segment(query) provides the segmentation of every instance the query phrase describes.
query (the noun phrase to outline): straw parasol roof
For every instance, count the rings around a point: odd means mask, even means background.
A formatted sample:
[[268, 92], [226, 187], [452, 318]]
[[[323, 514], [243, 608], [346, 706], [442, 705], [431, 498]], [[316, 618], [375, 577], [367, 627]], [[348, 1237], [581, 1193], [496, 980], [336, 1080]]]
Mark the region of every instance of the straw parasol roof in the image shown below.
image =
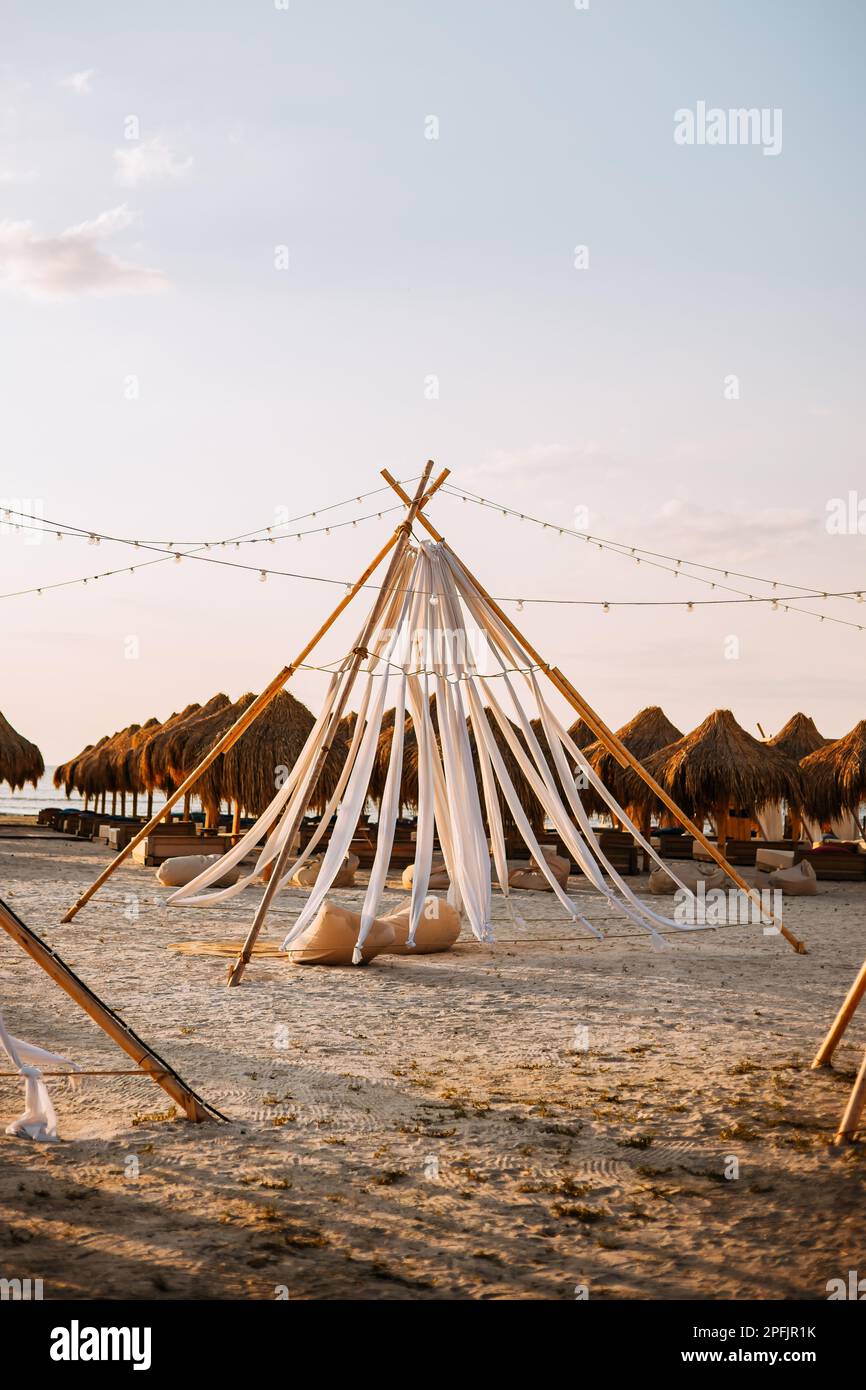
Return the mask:
[[88, 744], [73, 758], [55, 768], [52, 779], [55, 788], [64, 787], [67, 797], [73, 789], [81, 791], [79, 770], [81, 762], [94, 748], [94, 744]]
[[158, 718], [152, 717], [131, 735], [128, 747], [124, 755], [123, 781], [125, 790], [140, 794], [148, 790], [144, 783], [141, 773], [141, 757], [144, 746], [163, 726]]
[[172, 736], [181, 726], [201, 713], [204, 708], [198, 703], [191, 703], [178, 713], [174, 714], [150, 737], [142, 745], [139, 761], [139, 775], [144, 788], [149, 791], [157, 790], [170, 794], [175, 788], [169, 773], [167, 756], [169, 744]]
[[117, 737], [116, 733], [112, 735], [104, 735], [91, 749], [79, 759], [76, 770], [77, 788], [89, 796], [96, 796], [108, 789], [108, 751], [113, 739]]
[[[493, 716], [489, 715], [488, 720], [495, 740], [519, 798], [536, 833], [543, 829], [544, 812]], [[401, 805], [417, 809], [418, 802], [418, 745], [411, 716], [407, 716], [404, 735], [403, 768], [400, 792]], [[392, 719], [387, 727], [383, 724], [372, 772], [369, 793], [375, 800], [381, 800], [386, 780], [394, 729], [393, 711], [389, 711]], [[467, 719], [470, 746], [481, 803], [483, 808], [483, 790], [476, 742], [471, 719]], [[504, 828], [509, 832], [515, 829], [514, 821], [497, 781], [497, 791]], [[430, 696], [431, 718], [438, 742], [438, 727], [436, 711], [436, 696]], [[526, 747], [525, 740], [518, 726], [512, 722], [511, 726], [522, 747]], [[544, 749], [543, 731], [540, 735]]]
[[[802, 804], [802, 782], [798, 765], [778, 749], [756, 739], [740, 726], [730, 710], [716, 710], [693, 731], [651, 755], [645, 762], [646, 769], [685, 811], [698, 818], [734, 809], [754, 812], [757, 807], [783, 801], [795, 806]], [[641, 800], [643, 804], [656, 802], [651, 792], [641, 783]]]
[[[682, 732], [674, 726], [659, 706], [651, 706], [643, 709], [616, 732], [618, 736], [633, 755], [642, 763], [669, 745], [683, 738]], [[601, 740], [594, 740], [583, 749], [587, 759], [606, 786], [625, 810], [639, 805], [646, 808], [643, 783], [631, 769], [623, 768]]]
[[579, 717], [572, 724], [567, 731], [571, 739], [581, 751], [584, 751], [588, 746], [594, 742], [595, 736], [590, 727]]
[[[178, 721], [163, 739], [159, 734], [156, 740], [160, 742], [158, 765], [170, 788], [175, 789], [192, 772], [215, 743], [255, 698], [249, 694], [232, 703], [226, 694], [219, 692], [187, 719]], [[221, 797], [214, 764], [195, 784], [192, 794], [198, 796], [205, 811], [214, 816], [218, 814]]]
[[127, 759], [135, 737], [142, 729], [138, 723], [134, 723], [114, 736], [106, 748], [107, 774], [108, 779], [106, 791], [124, 793], [133, 790], [127, 770]]
[[833, 742], [820, 734], [813, 720], [802, 712], [794, 714], [774, 736], [767, 740], [768, 746], [777, 748], [795, 762], [800, 763], [803, 758]]
[[[266, 809], [300, 755], [315, 722], [312, 712], [288, 691], [281, 690], [232, 747], [212, 764], [196, 785], [196, 793], [213, 802], [223, 800], [235, 803], [252, 815], [258, 815]], [[339, 726], [333, 738], [320, 776], [305, 809], [321, 814], [336, 787], [349, 750], [342, 730]], [[186, 751], [188, 773], [222, 733], [256, 697], [250, 692], [212, 722], [208, 736], [198, 735], [189, 741]]]
[[44, 772], [44, 760], [38, 747], [18, 733], [0, 712], [0, 782], [7, 782], [15, 792], [29, 782], [35, 787]]
[[67, 795], [74, 789], [80, 793], [94, 795], [96, 786], [94, 757], [109, 740], [109, 735], [104, 735], [94, 744], [89, 744], [74, 758], [56, 768], [53, 778], [54, 785], [58, 787], [63, 783]]
[[804, 806], [808, 816], [820, 821], [831, 820], [847, 812], [858, 817], [861, 804], [866, 800], [866, 720], [861, 720], [847, 735], [816, 750], [803, 759], [801, 766], [805, 790]]

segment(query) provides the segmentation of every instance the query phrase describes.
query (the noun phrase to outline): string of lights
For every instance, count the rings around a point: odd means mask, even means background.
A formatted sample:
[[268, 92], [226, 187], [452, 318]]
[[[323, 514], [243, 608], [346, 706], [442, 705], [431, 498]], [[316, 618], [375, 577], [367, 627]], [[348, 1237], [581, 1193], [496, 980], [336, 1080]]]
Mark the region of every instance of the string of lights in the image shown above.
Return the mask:
[[[733, 595], [729, 598], [682, 600], [650, 599], [605, 600], [526, 596], [500, 596], [497, 602], [514, 604], [519, 612], [526, 604], [591, 608], [607, 613], [614, 608], [681, 608], [690, 612], [699, 607], [747, 604], [769, 604], [772, 610], [797, 613], [817, 620], [866, 631], [866, 625], [795, 605], [806, 600], [823, 601], [834, 598], [863, 602], [863, 590], [829, 591], [751, 576], [754, 581], [771, 585], [773, 592], [765, 596], [686, 572], [681, 566], [701, 563], [661, 556], [674, 562], [675, 569], [653, 557], [661, 554], [611, 541], [521, 513], [466, 490], [445, 486], [445, 493], [594, 544], [599, 547]], [[382, 510], [276, 537], [266, 534], [274, 528], [259, 528], [259, 533], [249, 533], [219, 541], [201, 542], [195, 549], [181, 549], [178, 541], [162, 545], [83, 528], [11, 508], [0, 509], [4, 515], [23, 519], [9, 524], [61, 536], [69, 536], [95, 544], [105, 542], [157, 553], [157, 558], [82, 576], [0, 594], [1, 599], [38, 595], [57, 589], [88, 584], [171, 561], [189, 559], [257, 574], [262, 583], [272, 576], [348, 588], [352, 587], [350, 580], [256, 565], [201, 552], [233, 546], [237, 548], [254, 540], [301, 539], [306, 535], [328, 536], [336, 531], [404, 509], [400, 503]], [[279, 524], [288, 527], [383, 491], [376, 489]], [[727, 576], [738, 572], [707, 565], [699, 566]], [[369, 581], [364, 588], [378, 590], [382, 586]], [[778, 593], [780, 585], [795, 592]]]
[[563, 535], [567, 535], [634, 560], [705, 584], [745, 596], [750, 596], [748, 592], [717, 581], [704, 580], [702, 576], [690, 574], [683, 566], [722, 575], [726, 579], [731, 577], [768, 585], [774, 590], [781, 588], [800, 592], [800, 597], [816, 597], [820, 599], [838, 597], [860, 602], [864, 601], [864, 591], [856, 590], [829, 592], [812, 585], [802, 585], [784, 580], [767, 578], [707, 563], [684, 559], [638, 546], [634, 546], [539, 518], [490, 499], [465, 488], [445, 484], [443, 490], [446, 494], [477, 505]]
[[[93, 529], [79, 527], [69, 523], [52, 523], [42, 515], [23, 511], [4, 505], [0, 509], [4, 520], [16, 515], [43, 526], [25, 526], [20, 523], [9, 523], [22, 529], [51, 531], [59, 537], [68, 536], [85, 539], [90, 543], [108, 541], [158, 549], [172, 550], [176, 547], [188, 547], [194, 550], [218, 546], [265, 543], [273, 543], [279, 540], [296, 538], [297, 533], [291, 533], [288, 528], [300, 522], [331, 513], [353, 503], [361, 504], [367, 498], [391, 491], [390, 485], [386, 484], [310, 511], [292, 518], [218, 540], [138, 539], [119, 537]], [[300, 534], [313, 534], [316, 530], [328, 531], [330, 526], [306, 530]], [[332, 527], [355, 524], [351, 521], [332, 523]], [[408, 477], [403, 485], [407, 485], [417, 479]]]

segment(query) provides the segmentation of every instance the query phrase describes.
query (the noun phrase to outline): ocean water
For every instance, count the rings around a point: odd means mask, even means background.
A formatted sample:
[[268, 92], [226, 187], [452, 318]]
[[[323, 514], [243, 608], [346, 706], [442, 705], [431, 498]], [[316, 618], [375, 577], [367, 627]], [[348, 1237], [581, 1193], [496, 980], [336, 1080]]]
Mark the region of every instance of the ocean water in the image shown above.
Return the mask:
[[[5, 783], [0, 788], [0, 815], [34, 816], [45, 806], [72, 807], [83, 807], [84, 798], [73, 791], [67, 798], [63, 788], [57, 789], [52, 785], [53, 767], [49, 767], [35, 788], [29, 785], [13, 794]], [[154, 810], [165, 804], [165, 797], [160, 793], [154, 793]], [[143, 814], [146, 809], [146, 796], [139, 796], [139, 813]], [[131, 813], [131, 797], [127, 795], [127, 813]], [[111, 800], [110, 794], [106, 803], [110, 810]], [[197, 803], [193, 800], [193, 808], [197, 809]]]

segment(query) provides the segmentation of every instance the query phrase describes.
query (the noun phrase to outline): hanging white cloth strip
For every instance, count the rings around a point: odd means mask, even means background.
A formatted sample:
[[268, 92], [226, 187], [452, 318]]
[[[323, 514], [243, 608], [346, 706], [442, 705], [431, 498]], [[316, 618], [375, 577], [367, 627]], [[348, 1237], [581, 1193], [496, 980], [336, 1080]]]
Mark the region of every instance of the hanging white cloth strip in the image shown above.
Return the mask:
[[5, 1134], [16, 1137], [25, 1137], [38, 1142], [56, 1142], [58, 1138], [56, 1114], [40, 1069], [47, 1065], [53, 1068], [68, 1067], [71, 1075], [79, 1070], [76, 1064], [61, 1056], [14, 1037], [7, 1031], [3, 1018], [0, 1013], [0, 1045], [25, 1082], [25, 1108], [22, 1114], [6, 1128]]
[[343, 674], [341, 670], [330, 682], [323, 707], [297, 761], [271, 803], [236, 845], [208, 869], [170, 896], [169, 905], [201, 906], [231, 898], [261, 874], [262, 870], [275, 859], [281, 847], [280, 829], [288, 829], [290, 822], [284, 814], [275, 833], [269, 838], [253, 870], [238, 879], [235, 884], [211, 894], [203, 894], [201, 890], [223, 877], [227, 870], [240, 863], [268, 832], [289, 804], [298, 801], [294, 793], [306, 794], [306, 778], [311, 774], [313, 761], [333, 709]]
[[543, 781], [528, 768], [524, 752], [486, 681], [480, 682], [504, 735], [545, 810], [563, 840], [593, 885], [620, 911], [649, 930], [661, 945], [653, 924], [676, 930], [702, 930], [702, 924], [686, 923], [662, 916], [638, 899], [607, 858], [592, 827], [563, 754], [564, 743], [601, 796], [647, 854], [668, 873], [688, 900], [694, 896], [651, 846], [598, 777], [544, 702], [533, 669], [523, 676], [532, 693], [563, 789], [588, 847], [621, 892], [623, 901], [612, 894], [576, 836], [576, 827], [563, 806], [544, 755], [507, 673], [507, 661], [531, 668], [531, 660], [498, 618], [482, 601], [450, 551], [446, 554], [468, 609], [489, 635], [490, 648], [498, 658], [519, 724]]
[[[352, 650], [330, 681], [323, 707], [287, 780], [270, 805], [235, 847], [191, 882], [175, 892], [168, 900], [169, 905], [203, 906], [232, 898], [261, 876], [264, 870], [277, 859], [293, 824], [306, 807], [317, 759], [336, 709], [342, 709], [344, 689], [351, 676]], [[375, 656], [383, 643], [396, 640], [396, 633], [392, 638], [388, 624], [392, 623], [397, 606], [405, 602], [409, 557], [405, 557], [386, 605], [383, 627], [375, 640], [368, 643]], [[232, 885], [210, 894], [201, 893], [246, 857], [279, 817], [279, 823], [268, 839], [253, 868]], [[339, 798], [336, 792], [314, 835], [315, 843], [319, 843], [330, 821]], [[304, 853], [286, 869], [279, 886], [284, 886], [312, 852], [313, 847], [309, 844]], [[340, 797], [352, 769], [353, 758], [351, 753], [338, 789]], [[364, 623], [356, 645], [364, 640], [368, 624]], [[351, 744], [357, 752], [360, 737]], [[362, 704], [365, 711], [369, 689]], [[360, 716], [356, 724], [356, 735], [361, 721]]]
[[[282, 949], [288, 949], [292, 941], [297, 938], [317, 913], [342, 866], [367, 798], [373, 763], [377, 750], [389, 678], [384, 674], [378, 681], [378, 687], [372, 699], [370, 717], [365, 728], [359, 752], [338, 811], [335, 825], [312, 891], [298, 918], [283, 940]], [[409, 550], [394, 580], [394, 593], [399, 596], [399, 616], [395, 625], [391, 626], [391, 614], [386, 612], [380, 631], [381, 661], [387, 665], [400, 638], [406, 613], [410, 610], [416, 586], [413, 582], [417, 557]], [[393, 842], [396, 808], [389, 828], [380, 816], [378, 835], [390, 835]], [[371, 671], [367, 680], [374, 679]]]

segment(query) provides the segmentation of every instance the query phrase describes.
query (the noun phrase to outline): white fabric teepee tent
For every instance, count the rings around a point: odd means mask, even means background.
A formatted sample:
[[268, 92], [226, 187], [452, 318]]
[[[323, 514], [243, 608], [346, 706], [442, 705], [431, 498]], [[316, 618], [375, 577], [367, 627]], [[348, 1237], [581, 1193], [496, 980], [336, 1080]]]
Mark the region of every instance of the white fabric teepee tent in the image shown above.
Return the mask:
[[[557, 667], [546, 663], [451, 549], [426, 515], [427, 504], [449, 475], [445, 468], [432, 483], [429, 460], [412, 499], [385, 469], [382, 475], [408, 508], [404, 519], [329, 617], [178, 786], [163, 809], [140, 830], [67, 911], [62, 921], [70, 922], [173, 805], [220, 755], [232, 746], [302, 664], [389, 554], [388, 572], [356, 642], [332, 678], [320, 716], [286, 782], [256, 824], [227, 855], [169, 899], [174, 904], [204, 905], [230, 897], [269, 870], [267, 887], [227, 983], [238, 984], [274, 895], [313, 854], [336, 812], [337, 819], [311, 897], [285, 940], [286, 948], [305, 929], [333, 883], [362, 812], [389, 690], [396, 706], [395, 727], [373, 868], [362, 914], [356, 960], [380, 898], [391, 852], [398, 808], [404, 713], [411, 712], [419, 753], [419, 819], [411, 907], [410, 940], [414, 939], [429, 884], [435, 826], [451, 884], [450, 899], [465, 915], [478, 939], [491, 939], [491, 857], [502, 893], [509, 896], [503, 827], [497, 802], [499, 794], [553, 892], [574, 921], [586, 921], [549, 869], [499, 749], [502, 737], [545, 813], [593, 886], [620, 912], [648, 929], [658, 942], [658, 927], [695, 928], [660, 916], [638, 900], [602, 852], [569, 768], [569, 757], [582, 777], [656, 863], [658, 857], [601, 781], [541, 696], [537, 675], [540, 670], [623, 766], [631, 769], [736, 885], [765, 913], [758, 895], [632, 754]], [[360, 679], [362, 689], [351, 747], [333, 797], [303, 855], [291, 858], [300, 821], [352, 692]], [[228, 889], [208, 891], [260, 844], [256, 866]], [[536, 710], [550, 753], [545, 755], [517, 692]], [[481, 777], [480, 795], [474, 774], [466, 718], [471, 718]], [[771, 912], [774, 928], [800, 953], [805, 945]], [[435, 542], [411, 545], [413, 523], [418, 521]], [[429, 695], [437, 695], [438, 735], [430, 715]], [[519, 737], [502, 707], [500, 693], [512, 707]], [[690, 891], [664, 866], [684, 894]]]
[[[463, 913], [478, 940], [491, 941], [492, 876], [507, 899], [509, 893], [499, 789], [525, 843], [568, 917], [599, 935], [552, 874], [511, 779], [491, 722], [491, 717], [560, 838], [593, 887], [621, 914], [642, 926], [661, 944], [658, 928], [694, 930], [692, 926], [661, 916], [640, 900], [606, 857], [580, 798], [568, 757], [651, 858], [660, 862], [655, 851], [595, 773], [542, 696], [532, 659], [480, 597], [455, 555], [442, 544], [427, 542], [405, 549], [378, 610], [379, 616], [330, 682], [322, 711], [295, 768], [262, 817], [229, 853], [170, 898], [171, 904], [208, 905], [234, 896], [273, 865], [292, 837], [320, 753], [356, 679], [361, 682], [360, 707], [349, 754], [334, 796], [304, 853], [281, 866], [277, 887], [284, 886], [314, 851], [335, 810], [336, 820], [314, 888], [282, 944], [287, 949], [315, 917], [343, 863], [365, 803], [384, 710], [395, 704], [394, 734], [380, 814], [376, 854], [362, 908], [356, 962], [379, 907], [392, 851], [399, 801], [405, 715], [410, 712], [418, 741], [419, 810], [408, 942], [413, 942], [427, 896], [435, 831], [438, 835], [451, 883], [448, 900]], [[207, 890], [265, 840], [254, 866], [229, 888]], [[548, 751], [543, 750], [519, 692], [522, 685], [526, 704], [540, 720]], [[481, 777], [480, 795], [466, 720], [474, 732]], [[438, 738], [432, 720], [429, 695], [436, 694]], [[353, 672], [352, 658], [363, 647], [363, 667]], [[684, 895], [690, 891], [672, 874]]]

